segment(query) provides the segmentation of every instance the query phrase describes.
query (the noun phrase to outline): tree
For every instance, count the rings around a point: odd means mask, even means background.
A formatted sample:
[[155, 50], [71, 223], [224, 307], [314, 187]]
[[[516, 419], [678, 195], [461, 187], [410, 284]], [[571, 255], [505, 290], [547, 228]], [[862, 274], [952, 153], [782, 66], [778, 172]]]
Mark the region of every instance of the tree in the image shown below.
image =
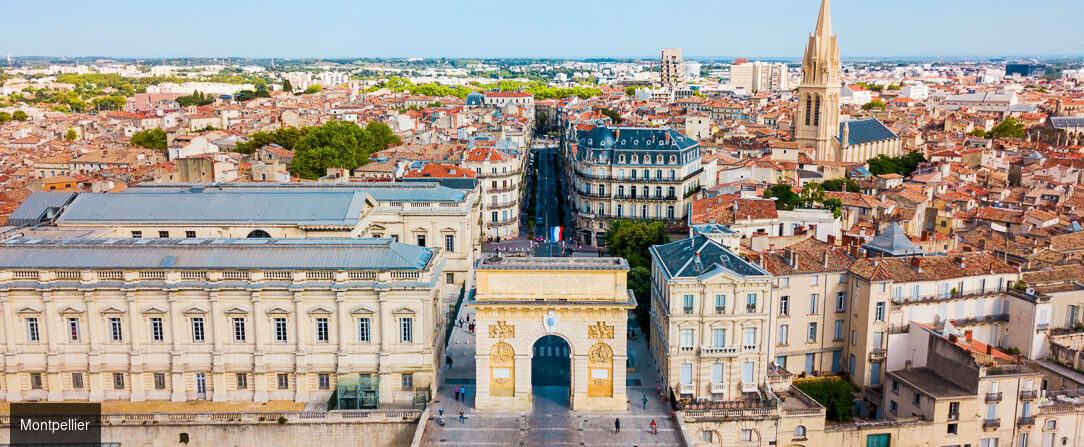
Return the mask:
[[312, 85], [304, 90], [304, 91], [301, 93], [306, 95], [309, 94], [317, 93], [322, 91], [322, 87], [319, 85]]
[[1021, 166], [1015, 164], [1010, 166], [1008, 174], [1008, 181], [1010, 186], [1020, 186], [1022, 179], [1022, 173]]
[[216, 101], [213, 96], [208, 96], [198, 91], [194, 91], [191, 95], [178, 97], [176, 100], [181, 107], [197, 106], [202, 106], [212, 104]]
[[881, 100], [877, 99], [863, 105], [862, 110], [870, 111], [874, 108], [878, 108], [882, 111], [886, 109], [885, 105]]
[[803, 187], [800, 193], [801, 205], [807, 208], [811, 208], [824, 201], [825, 194], [823, 186], [817, 182], [810, 182]]
[[127, 102], [124, 96], [114, 95], [110, 96], [100, 97], [92, 99], [91, 106], [96, 110], [119, 110], [123, 109]]
[[376, 150], [373, 139], [367, 131], [353, 122], [331, 121], [322, 126], [309, 128], [298, 143], [294, 151], [294, 159], [291, 168], [295, 175], [307, 179], [314, 180], [326, 174], [326, 169], [330, 167], [338, 167], [353, 170], [367, 162], [369, 154]]
[[992, 139], [1003, 138], [1024, 138], [1026, 135], [1023, 125], [1014, 118], [1010, 117], [993, 127], [988, 133], [988, 137]]
[[147, 148], [158, 149], [167, 149], [167, 136], [165, 131], [160, 128], [156, 128], [138, 132], [131, 137], [130, 142], [131, 145]]
[[78, 137], [78, 136], [77, 132], [73, 129], [68, 129], [65, 134], [64, 136], [64, 140], [67, 141], [75, 141]]
[[246, 102], [258, 98], [270, 98], [271, 96], [269, 92], [265, 89], [259, 89], [254, 91], [252, 90], [241, 90], [234, 94], [234, 100], [241, 102]]
[[365, 128], [372, 140], [376, 152], [391, 147], [403, 144], [401, 138], [394, 134], [390, 128], [384, 123], [374, 121], [368, 123]]
[[855, 391], [847, 381], [839, 377], [827, 377], [800, 381], [796, 380], [793, 385], [826, 408], [826, 419], [835, 422], [847, 422], [853, 418], [854, 396]]
[[777, 210], [792, 210], [800, 204], [802, 199], [799, 195], [794, 193], [792, 187], [787, 184], [778, 184], [765, 191], [763, 197], [768, 198], [775, 198], [775, 206]]
[[289, 92], [293, 92], [293, 87], [291, 83], [288, 79], [287, 79], [283, 81], [282, 86], [283, 91]]
[[18, 121], [27, 121], [29, 117], [28, 116], [26, 112], [22, 110], [17, 110], [12, 114], [12, 118]]
[[13, 119], [11, 114], [7, 112], [0, 112], [0, 124], [3, 124], [12, 120]]
[[968, 133], [968, 135], [980, 138], [984, 138], [986, 135], [986, 131], [982, 128], [976, 128], [972, 130], [972, 131]]
[[875, 175], [894, 173], [904, 176], [908, 176], [917, 169], [918, 164], [926, 161], [925, 156], [919, 151], [913, 151], [899, 157], [889, 157], [883, 154], [867, 160], [870, 172]]
[[836, 178], [824, 181], [821, 185], [825, 191], [833, 191], [842, 192], [844, 189], [848, 192], [860, 192], [860, 186], [855, 180], [844, 178]]
[[617, 125], [623, 122], [623, 118], [616, 112], [608, 108], [604, 107], [599, 107], [599, 112], [608, 117], [609, 117], [614, 125]]
[[627, 279], [628, 286], [633, 292], [637, 301], [637, 305], [634, 310], [634, 314], [643, 334], [647, 336], [650, 325], [650, 316], [651, 300], [650, 296], [651, 284], [651, 270], [646, 267], [638, 266], [633, 268], [628, 272]]
[[837, 219], [841, 217], [842, 213], [842, 201], [837, 198], [828, 198], [823, 201], [824, 206], [832, 211], [833, 217]]
[[272, 132], [257, 132], [249, 136], [247, 141], [239, 143], [235, 146], [235, 152], [247, 154], [253, 153], [255, 149], [274, 143], [288, 150], [293, 150], [301, 139], [308, 128], [283, 127]]
[[616, 221], [611, 223], [605, 235], [605, 239], [611, 255], [625, 258], [631, 267], [641, 267], [650, 268], [650, 256], [647, 249], [652, 246], [666, 243], [670, 240], [666, 237], [664, 224], [657, 221], [651, 222]]

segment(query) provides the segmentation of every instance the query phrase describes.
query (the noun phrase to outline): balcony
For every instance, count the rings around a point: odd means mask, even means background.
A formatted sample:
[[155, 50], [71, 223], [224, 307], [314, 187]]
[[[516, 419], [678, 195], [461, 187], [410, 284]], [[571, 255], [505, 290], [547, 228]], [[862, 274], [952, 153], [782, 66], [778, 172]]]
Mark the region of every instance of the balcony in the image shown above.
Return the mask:
[[741, 382], [741, 391], [745, 393], [754, 393], [758, 391], [757, 383], [753, 382]]
[[677, 200], [676, 195], [656, 196], [635, 195], [627, 194], [617, 194], [612, 198], [623, 200], [635, 200], [658, 201], [670, 201]]
[[691, 346], [681, 346], [680, 348], [680, 352], [685, 353], [691, 353], [695, 351], [695, 347]]
[[1000, 418], [996, 418], [994, 419], [987, 419], [983, 421], [983, 429], [996, 429], [1000, 427], [1001, 423]]
[[949, 414], [948, 415], [948, 421], [958, 421], [959, 419], [959, 414], [957, 413], [951, 413]]
[[610, 194], [604, 193], [591, 192], [585, 191], [577, 191], [577, 194], [583, 197], [607, 199], [611, 198]]
[[757, 352], [758, 348], [759, 347], [755, 344], [743, 344], [742, 347], [742, 351], [745, 352]]
[[1037, 399], [1038, 395], [1038, 390], [1025, 390], [1020, 392], [1020, 400], [1032, 400]]
[[683, 307], [682, 312], [682, 314], [689, 315], [693, 314], [693, 307], [690, 307], [686, 306], [688, 307]]
[[986, 393], [986, 397], [985, 400], [987, 403], [994, 402], [999, 402], [1001, 401], [1003, 397], [1003, 393], [999, 392], [995, 392], [997, 393]]
[[877, 348], [870, 351], [869, 355], [871, 362], [876, 362], [885, 360], [886, 356], [886, 351], [883, 349]]
[[694, 383], [683, 383], [679, 385], [679, 394], [695, 394], [696, 390], [696, 387]]
[[708, 357], [720, 357], [737, 355], [741, 351], [739, 346], [728, 346], [718, 347], [702, 346], [700, 349], [701, 356]]
[[487, 222], [485, 223], [491, 226], [509, 225], [518, 222], [519, 218], [518, 217], [513, 217], [506, 219], [502, 219], [485, 221]]
[[710, 393], [715, 394], [722, 394], [726, 392], [726, 384], [720, 383], [712, 383], [710, 386]]
[[511, 186], [486, 189], [485, 192], [490, 193], [500, 193], [511, 192], [515, 191], [519, 189], [519, 185], [511, 185]]
[[496, 209], [507, 208], [512, 207], [518, 204], [520, 202], [517, 200], [510, 200], [512, 201], [496, 202], [491, 202], [486, 208], [490, 210]]
[[940, 293], [932, 295], [914, 296], [895, 296], [891, 299], [894, 303], [904, 305], [916, 303], [943, 301], [965, 298], [972, 298], [986, 296], [990, 296], [1008, 293], [1011, 289], [1004, 288], [999, 289], [995, 287], [989, 288], [967, 290], [945, 293]]
[[1034, 424], [1034, 417], [1029, 416], [1019, 417], [1017, 424], [1019, 426], [1033, 426]]
[[746, 309], [746, 313], [756, 313], [756, 305], [754, 304], [747, 304]]
[[716, 307], [715, 308], [715, 314], [725, 314], [726, 312], [724, 307], [718, 306]]

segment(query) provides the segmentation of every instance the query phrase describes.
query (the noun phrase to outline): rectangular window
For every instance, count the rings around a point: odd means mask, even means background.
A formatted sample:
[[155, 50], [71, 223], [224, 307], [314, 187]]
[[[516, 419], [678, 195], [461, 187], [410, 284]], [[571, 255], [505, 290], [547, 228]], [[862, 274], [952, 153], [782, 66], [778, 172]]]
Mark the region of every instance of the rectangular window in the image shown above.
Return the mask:
[[757, 296], [754, 292], [746, 295], [746, 313], [755, 313], [757, 304]]
[[818, 313], [819, 307], [819, 295], [815, 293], [810, 295], [809, 308], [809, 314], [814, 315]]
[[115, 390], [121, 390], [125, 389], [125, 379], [123, 373], [113, 373], [113, 384]]
[[843, 330], [844, 320], [836, 320], [834, 324], [833, 335], [833, 340], [838, 341], [842, 340], [843, 334]]
[[167, 388], [166, 387], [165, 373], [154, 373], [153, 379], [154, 381], [154, 388], [159, 390]]
[[131, 237], [134, 238], [142, 238], [142, 231], [131, 231]]
[[857, 334], [855, 330], [852, 330], [851, 334], [851, 338], [850, 342], [852, 346], [856, 346], [857, 344]]
[[76, 342], [80, 341], [80, 337], [79, 318], [67, 318], [68, 331], [69, 335], [69, 341]]
[[814, 276], [812, 277], [811, 278], [811, 282], [810, 280], [811, 285], [817, 285], [819, 281], [819, 276]]
[[885, 321], [885, 302], [878, 302], [875, 306], [875, 312], [874, 317], [875, 321], [880, 322]]
[[190, 230], [186, 230], [185, 233], [185, 237], [188, 238], [196, 238], [196, 231]]
[[283, 343], [288, 341], [287, 328], [287, 323], [286, 318], [278, 317], [273, 319], [274, 334], [276, 342], [283, 342]]
[[370, 342], [370, 318], [357, 318], [357, 341], [362, 343], [366, 343]]
[[683, 296], [683, 314], [693, 314], [693, 307], [694, 295], [688, 294]]
[[454, 252], [455, 244], [455, 236], [450, 234], [449, 235], [445, 235], [444, 240], [445, 244], [445, 251], [450, 252]]
[[446, 284], [454, 284], [455, 282], [455, 274], [452, 272], [447, 272], [446, 275]]
[[329, 342], [329, 325], [328, 318], [316, 318], [316, 341], [321, 343], [325, 343]]
[[891, 382], [891, 391], [896, 394], [900, 393], [899, 392], [899, 383], [897, 380], [893, 379]]
[[71, 376], [72, 385], [73, 389], [81, 389], [84, 387], [83, 378], [83, 373], [72, 373]]
[[318, 385], [319, 389], [324, 390], [330, 389], [330, 378], [329, 374], [325, 373], [320, 373], [322, 374], [318, 374]]
[[842, 312], [846, 310], [846, 306], [847, 292], [837, 292], [836, 308], [836, 312]]
[[897, 414], [898, 410], [898, 405], [896, 401], [892, 400], [890, 400], [890, 404], [889, 408], [891, 413], [896, 414]]
[[788, 344], [787, 340], [788, 336], [788, 325], [783, 324], [778, 327], [778, 339], [777, 344], [784, 345]]
[[416, 235], [417, 245], [420, 247], [425, 247], [426, 245], [426, 236], [424, 235]]
[[413, 318], [400, 318], [401, 338], [401, 343], [413, 343], [413, 332], [412, 328]]
[[289, 375], [285, 373], [277, 373], [277, 385], [279, 390], [285, 390], [289, 389]]
[[947, 433], [948, 435], [952, 435], [954, 436], [958, 434], [958, 424], [954, 423], [949, 423], [951, 424], [947, 424]]
[[202, 317], [193, 317], [191, 321], [192, 329], [192, 336], [193, 342], [204, 342], [205, 340], [204, 321]]
[[161, 317], [151, 317], [150, 320], [151, 333], [151, 337], [152, 341], [159, 342], [164, 341], [164, 334], [163, 321]]
[[694, 346], [693, 329], [682, 329], [680, 333], [680, 346], [683, 348], [690, 348]]
[[921, 396], [918, 391], [915, 391], [913, 397], [913, 404], [917, 406], [921, 405]]
[[247, 389], [247, 373], [235, 373], [235, 377], [237, 389]]
[[778, 286], [781, 288], [789, 287], [789, 278], [779, 278], [778, 282]]
[[717, 348], [721, 348], [726, 346], [725, 339], [726, 329], [712, 329], [713, 346]]
[[789, 296], [781, 296], [779, 302], [780, 316], [789, 316]]
[[715, 296], [715, 314], [724, 314], [726, 306], [726, 294], [719, 294]]
[[960, 402], [949, 402], [948, 420], [958, 420], [959, 416]]
[[902, 300], [903, 296], [903, 287], [901, 286], [895, 286], [893, 290], [893, 299], [897, 301], [898, 301]]
[[751, 442], [752, 440], [752, 430], [750, 429], [742, 429], [740, 432], [740, 441], [745, 442]]
[[712, 364], [712, 383], [720, 384], [724, 384], [724, 363], [717, 362]]
[[42, 389], [43, 386], [41, 374], [39, 373], [30, 373], [29, 375], [30, 379], [30, 383], [31, 389]]
[[808, 323], [807, 338], [807, 342], [815, 342], [817, 339], [817, 322]]
[[680, 384], [692, 384], [692, 363], [682, 363], [680, 371]]
[[246, 338], [245, 319], [241, 317], [237, 317], [232, 319], [233, 327], [233, 337], [235, 342], [245, 342]]
[[401, 380], [402, 390], [406, 391], [410, 391], [414, 389], [413, 378], [413, 374], [401, 374]]
[[997, 438], [986, 438], [984, 439], [980, 439], [979, 446], [980, 447], [997, 447], [999, 439]]
[[122, 327], [121, 322], [121, 318], [117, 317], [109, 317], [110, 337], [111, 341], [115, 342], [119, 342], [123, 340]]
[[757, 344], [756, 333], [756, 328], [743, 328], [743, 349], [755, 349]]
[[40, 341], [40, 335], [38, 319], [35, 317], [29, 317], [24, 321], [26, 322], [27, 338], [28, 342], [36, 342]]
[[742, 366], [742, 383], [754, 383], [755, 362], [744, 362]]
[[158, 237], [161, 238], [169, 238], [169, 232], [167, 231], [158, 231]]

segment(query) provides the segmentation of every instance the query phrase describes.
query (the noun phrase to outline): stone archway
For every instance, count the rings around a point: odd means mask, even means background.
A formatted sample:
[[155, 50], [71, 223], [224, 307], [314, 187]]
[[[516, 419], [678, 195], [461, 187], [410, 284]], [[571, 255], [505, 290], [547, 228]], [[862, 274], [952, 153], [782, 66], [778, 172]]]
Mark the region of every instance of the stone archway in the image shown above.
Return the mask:
[[627, 407], [625, 387], [626, 333], [629, 310], [635, 307], [635, 300], [629, 293], [626, 282], [627, 262], [618, 258], [514, 258], [495, 261], [486, 260], [476, 265], [476, 292], [467, 304], [475, 309], [478, 328], [475, 369], [477, 382], [476, 407], [480, 410], [530, 410], [534, 405], [536, 387], [560, 387], [558, 395], [566, 396], [567, 405], [575, 410], [626, 411]]

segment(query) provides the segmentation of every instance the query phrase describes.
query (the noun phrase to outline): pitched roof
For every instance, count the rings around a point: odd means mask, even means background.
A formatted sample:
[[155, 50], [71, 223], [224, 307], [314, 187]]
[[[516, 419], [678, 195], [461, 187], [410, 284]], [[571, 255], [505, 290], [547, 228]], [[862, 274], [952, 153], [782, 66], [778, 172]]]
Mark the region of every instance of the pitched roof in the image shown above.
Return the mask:
[[865, 248], [889, 256], [897, 257], [923, 253], [923, 251], [912, 243], [901, 226], [893, 221], [887, 225], [878, 236], [869, 242], [861, 245]]
[[[856, 145], [870, 142], [895, 139], [900, 137], [875, 118], [866, 118], [868, 119], [849, 120], [840, 124], [840, 135], [843, 135], [843, 130], [845, 127], [849, 130], [847, 145]], [[841, 137], [837, 137], [841, 142]]]
[[[817, 240], [810, 238], [782, 250], [776, 250], [762, 253], [763, 267], [774, 275], [786, 275], [810, 273], [833, 272], [846, 271], [854, 261], [845, 250]], [[787, 257], [793, 256], [793, 261]]]
[[719, 243], [702, 235], [662, 245], [651, 246], [650, 250], [653, 260], [661, 266], [667, 278], [688, 277], [693, 277], [725, 271], [741, 276], [766, 276], [771, 274], [762, 268], [747, 261], [736, 255]]
[[[916, 268], [911, 265], [911, 257], [889, 258], [860, 258], [850, 268], [850, 272], [862, 278], [879, 281], [890, 280], [896, 282], [932, 281], [996, 273], [1016, 273], [1017, 270], [990, 253], [984, 252], [959, 253], [954, 256], [930, 256], [918, 257], [922, 268]], [[954, 261], [956, 257], [961, 257], [965, 261], [962, 267]]]
[[710, 223], [731, 224], [741, 219], [773, 219], [779, 217], [773, 200], [763, 199], [742, 198], [729, 194], [692, 201], [691, 206], [690, 224]]

